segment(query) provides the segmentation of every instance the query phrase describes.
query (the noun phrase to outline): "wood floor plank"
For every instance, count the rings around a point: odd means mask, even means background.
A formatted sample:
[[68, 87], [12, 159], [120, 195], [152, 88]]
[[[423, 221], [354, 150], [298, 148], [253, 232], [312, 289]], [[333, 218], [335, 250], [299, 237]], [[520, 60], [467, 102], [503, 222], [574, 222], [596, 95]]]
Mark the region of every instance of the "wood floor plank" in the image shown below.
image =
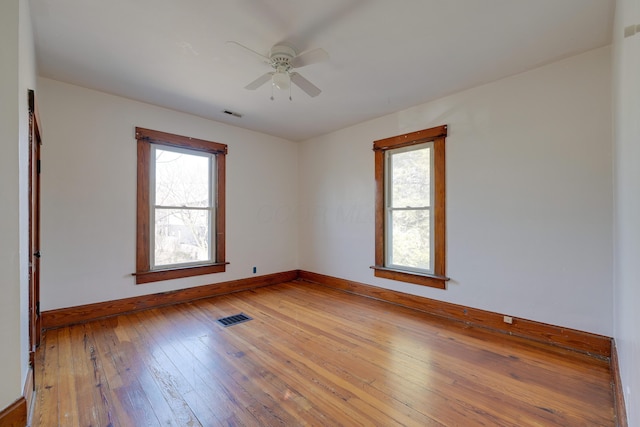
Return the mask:
[[[461, 407], [472, 413], [484, 413], [484, 416], [490, 419], [498, 415], [505, 417], [505, 404], [500, 408], [496, 408], [495, 405], [487, 406], [484, 408], [476, 408], [467, 401], [459, 400], [460, 406]], [[507, 376], [499, 380], [503, 382], [496, 387], [507, 389], [503, 394], [501, 401], [506, 403], [514, 393], [509, 390], [509, 383], [513, 383], [517, 381], [510, 376]], [[441, 393], [443, 389], [447, 390], [446, 376], [444, 379], [446, 381], [431, 390], [431, 400], [433, 401], [434, 397]], [[466, 362], [466, 365], [473, 364], [470, 368], [469, 375], [475, 375], [478, 379], [485, 380], [478, 375], [476, 364], [477, 360], [471, 360]], [[378, 329], [376, 337], [376, 346], [378, 346], [385, 342], [388, 338], [387, 334], [382, 335]], [[543, 406], [532, 406], [532, 408], [543, 415], [547, 415]], [[454, 360], [450, 358], [449, 364], [456, 363], [458, 368], [465, 367], [461, 360]], [[352, 363], [346, 363], [350, 366], [361, 366], [366, 362], [363, 358], [360, 362]], [[410, 387], [404, 387], [410, 390], [412, 395], [417, 392], [417, 395], [420, 395], [420, 390], [414, 390]], [[397, 367], [403, 363], [402, 360], [396, 357], [397, 361], [393, 364]], [[367, 330], [360, 330], [360, 335], [356, 335], [357, 337], [361, 335], [368, 336]], [[390, 350], [383, 347], [380, 351], [385, 355]], [[406, 341], [408, 342], [396, 347], [404, 349], [410, 341]], [[416, 372], [415, 367], [416, 366], [410, 367], [416, 377], [419, 372]], [[320, 322], [316, 316], [313, 323], [317, 324]], [[397, 333], [391, 334], [397, 339], [400, 334], [396, 332]], [[453, 350], [449, 350], [451, 355], [456, 353], [454, 348]], [[519, 391], [519, 384], [516, 384], [514, 389]], [[439, 358], [446, 357], [450, 357], [446, 354], [442, 354]], [[407, 375], [411, 375], [411, 373], [408, 369], [404, 374]], [[464, 411], [456, 415], [458, 417], [463, 416]], [[564, 425], [564, 421], [560, 421], [556, 425]], [[265, 314], [264, 307], [261, 307], [261, 313]], [[466, 355], [468, 352], [458, 352], [462, 355]], [[452, 394], [454, 390], [444, 394]], [[371, 371], [375, 371], [375, 367], [372, 369], [368, 369]], [[486, 360], [486, 355], [481, 354]], [[484, 350], [479, 353], [487, 353]], [[410, 396], [404, 398], [410, 400]], [[431, 379], [432, 381], [434, 379], [432, 374]], [[373, 356], [370, 352], [369, 356]], [[479, 390], [475, 390], [476, 394]]]
[[[304, 425], [441, 426], [614, 426], [611, 374], [606, 360], [438, 318], [425, 313], [307, 283], [289, 283], [126, 315], [48, 332], [38, 354], [38, 394], [34, 418], [39, 426], [68, 425], [278, 426]], [[254, 319], [225, 329], [215, 319], [244, 312]]]
[[[83, 343], [71, 342], [72, 331], [78, 326], [62, 329], [58, 335], [58, 376], [57, 380], [58, 390], [58, 425], [80, 425], [78, 417], [80, 410], [79, 404], [82, 398], [78, 393], [75, 387], [75, 375], [72, 361], [73, 347]], [[73, 399], [64, 398], [67, 396], [73, 396]]]
[[[446, 407], [450, 401], [450, 396], [454, 396], [456, 390], [451, 388], [451, 383], [448, 376], [436, 376], [432, 365], [425, 369], [421, 369], [420, 363], [415, 363], [424, 358], [424, 354], [415, 358], [403, 351], [390, 351], [391, 346], [397, 349], [403, 346], [393, 342], [392, 337], [396, 333], [377, 330], [376, 335], [376, 347], [381, 346], [380, 348], [374, 348], [373, 353], [370, 348], [366, 353], [357, 350], [349, 352], [351, 356], [358, 358], [346, 365], [364, 367], [366, 372], [375, 372], [381, 369], [386, 357], [390, 352], [394, 353], [393, 362], [395, 368], [402, 380], [394, 397], [409, 406], [419, 407], [420, 403], [415, 401], [414, 396], [419, 396], [429, 389], [430, 395], [429, 401], [421, 405], [432, 405], [431, 415], [439, 418], [441, 422], [454, 422], [447, 419], [445, 415], [438, 415], [437, 410], [439, 406]], [[471, 405], [466, 405], [465, 411], [470, 412], [477, 416], [481, 411]], [[456, 419], [460, 419], [465, 416], [464, 411], [455, 414]], [[371, 384], [375, 387], [382, 383], [371, 380]], [[466, 425], [472, 425], [473, 421], [468, 421]], [[352, 333], [344, 331], [346, 336]], [[360, 337], [357, 333], [354, 337]], [[384, 360], [380, 364], [378, 360]], [[439, 399], [440, 405], [436, 404]], [[380, 344], [386, 342], [390, 344]], [[420, 382], [425, 382], [426, 386]]]
[[[199, 358], [217, 351], [222, 347], [226, 349], [226, 355], [217, 360], [219, 368], [214, 374], [226, 384], [231, 384], [244, 390], [250, 398], [248, 402], [251, 408], [270, 407], [270, 416], [276, 424], [289, 425], [297, 420], [290, 411], [289, 405], [284, 405], [280, 402], [283, 381], [269, 369], [265, 363], [254, 363], [260, 355], [256, 350], [255, 343], [247, 343], [237, 334], [231, 334], [217, 324], [211, 324], [211, 333], [207, 336], [208, 340], [202, 340], [193, 348]], [[254, 415], [263, 423], [272, 424], [266, 419], [261, 419], [260, 411], [253, 410]], [[243, 328], [240, 324], [237, 328]], [[199, 322], [205, 320], [200, 318]]]
[[[128, 386], [141, 390], [143, 392], [131, 395], [139, 399], [139, 405], [144, 415], [147, 411], [153, 413], [161, 425], [184, 425], [176, 417], [174, 409], [179, 410], [179, 406], [174, 406], [171, 392], [167, 394], [166, 383], [158, 380], [151, 368], [151, 361], [144, 356], [148, 351], [145, 340], [139, 337], [134, 325], [130, 321], [128, 317], [120, 317], [115, 332], [121, 344], [126, 344], [125, 349], [129, 365], [126, 374], [136, 379], [132, 382], [128, 382]], [[194, 422], [193, 417], [187, 417], [186, 422]], [[182, 412], [179, 418], [183, 418], [186, 414]], [[142, 415], [152, 421], [153, 417]]]
[[162, 395], [166, 403], [173, 413], [174, 422], [166, 422], [170, 425], [189, 426], [200, 426], [201, 422], [191, 408], [191, 403], [185, 398], [195, 395], [195, 391], [188, 383], [174, 363], [159, 346], [154, 337], [149, 335], [143, 323], [139, 322], [133, 317], [127, 317], [121, 320], [121, 324], [128, 325], [132, 340], [139, 344], [142, 364], [147, 371], [147, 375], [151, 377]]
[[72, 345], [72, 366], [76, 391], [82, 400], [78, 402], [78, 406], [94, 408], [92, 411], [78, 411], [79, 425], [96, 426], [113, 426], [111, 419], [111, 407], [102, 390], [103, 386], [101, 370], [96, 359], [96, 349], [89, 325], [78, 325], [70, 329], [70, 337], [71, 343], [82, 343], [82, 345]]
[[131, 425], [146, 425], [139, 423], [157, 420], [155, 414], [148, 408], [149, 404], [144, 393], [132, 368], [133, 363], [126, 347], [133, 348], [127, 345], [126, 340], [122, 343], [117, 335], [118, 321], [117, 317], [87, 324], [91, 328], [94, 348], [96, 370], [101, 374], [100, 389], [103, 395], [102, 400], [109, 418], [110, 425], [119, 425], [123, 427]]
[[[435, 421], [414, 411], [410, 411], [405, 405], [386, 395], [377, 395], [362, 391], [366, 383], [374, 379], [356, 380], [351, 373], [340, 368], [329, 360], [320, 356], [328, 344], [334, 352], [337, 348], [334, 344], [323, 340], [305, 340], [303, 350], [298, 335], [291, 339], [292, 335], [278, 335], [278, 340], [270, 340], [268, 336], [275, 336], [278, 329], [289, 323], [288, 321], [273, 327], [265, 326], [265, 330], [271, 332], [262, 336], [249, 336], [248, 339], [256, 345], [260, 345], [262, 353], [268, 353], [273, 355], [272, 362], [278, 364], [280, 360], [287, 360], [289, 373], [298, 373], [299, 375], [289, 378], [290, 382], [297, 383], [311, 374], [315, 374], [315, 382], [318, 387], [332, 390], [332, 394], [336, 396], [338, 403], [346, 401], [359, 410], [349, 415], [355, 420], [370, 419], [380, 421], [387, 419], [392, 422], [395, 416], [403, 414], [402, 418], [409, 418], [414, 417], [417, 425], [437, 425]], [[249, 304], [260, 309], [263, 314], [267, 313], [267, 308], [254, 302]], [[347, 353], [341, 351], [341, 361], [345, 360]], [[249, 308], [239, 302], [238, 308]], [[370, 402], [362, 405], [362, 401]], [[346, 416], [343, 411], [341, 417]], [[272, 316], [271, 321], [276, 321]]]
[[59, 413], [59, 407], [58, 402], [59, 398], [58, 369], [58, 333], [62, 330], [53, 330], [47, 332], [46, 337], [37, 352], [36, 375], [36, 384], [38, 392], [36, 394], [36, 407], [47, 409], [44, 411], [35, 411], [32, 418], [33, 425], [38, 426], [53, 426], [58, 425]]
[[150, 347], [153, 357], [159, 364], [153, 371], [163, 379], [162, 384], [171, 384], [171, 395], [175, 394], [181, 397], [193, 415], [193, 419], [201, 425], [217, 425], [221, 421], [205, 399], [207, 394], [215, 394], [215, 389], [211, 389], [208, 383], [199, 378], [199, 372], [193, 362], [176, 350], [176, 346], [180, 348], [179, 344], [174, 343], [176, 335], [181, 340], [181, 335], [172, 330], [172, 326], [156, 309], [145, 313], [142, 322], [137, 315], [134, 323], [138, 332], [148, 337], [146, 342]]
[[196, 329], [187, 327], [190, 322], [177, 308], [171, 307], [161, 311], [157, 310], [152, 313], [154, 322], [144, 322], [145, 326], [157, 342], [161, 343], [162, 350], [169, 359], [175, 361], [176, 365], [182, 376], [194, 391], [188, 395], [192, 409], [203, 425], [215, 425], [224, 424], [227, 420], [236, 419], [238, 425], [256, 425], [256, 420], [251, 411], [247, 412], [236, 413], [237, 401], [244, 403], [248, 408], [252, 408], [253, 398], [241, 388], [236, 386], [227, 374], [220, 362], [221, 358], [219, 354], [211, 351], [199, 358], [200, 339], [208, 337], [208, 330], [201, 325]]

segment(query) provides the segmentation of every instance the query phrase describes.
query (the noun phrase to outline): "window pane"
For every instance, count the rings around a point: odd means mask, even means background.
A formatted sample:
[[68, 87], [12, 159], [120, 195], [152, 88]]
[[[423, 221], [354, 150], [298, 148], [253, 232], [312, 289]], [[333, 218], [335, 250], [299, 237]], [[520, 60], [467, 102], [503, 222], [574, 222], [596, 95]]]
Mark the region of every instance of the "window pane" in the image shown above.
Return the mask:
[[189, 154], [156, 148], [155, 153], [155, 190], [155, 206], [200, 207], [210, 207], [211, 193], [209, 179], [210, 157], [206, 156]]
[[394, 265], [426, 270], [431, 270], [430, 261], [430, 212], [427, 210], [403, 210], [401, 211], [390, 211], [392, 232], [390, 246], [389, 263]]
[[167, 209], [155, 208], [155, 246], [154, 250], [156, 266], [207, 261], [211, 259], [209, 248], [209, 238], [210, 210]]
[[428, 146], [421, 149], [408, 151], [400, 151], [396, 153], [392, 153], [391, 164], [391, 207], [426, 207], [430, 206], [430, 177], [431, 161], [430, 157], [431, 151]]

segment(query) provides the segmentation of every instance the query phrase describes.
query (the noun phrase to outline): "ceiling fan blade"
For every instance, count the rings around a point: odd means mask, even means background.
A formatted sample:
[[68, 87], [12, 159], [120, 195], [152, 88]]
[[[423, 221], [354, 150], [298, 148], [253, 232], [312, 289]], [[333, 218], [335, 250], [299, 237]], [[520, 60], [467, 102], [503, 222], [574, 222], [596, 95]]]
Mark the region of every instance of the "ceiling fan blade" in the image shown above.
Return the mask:
[[329, 59], [329, 55], [323, 48], [319, 48], [301, 54], [294, 58], [291, 62], [292, 68], [300, 68], [312, 64], [316, 63], [323, 62]]
[[291, 81], [311, 97], [315, 97], [321, 93], [321, 90], [305, 78], [298, 73], [294, 72], [290, 74]]
[[269, 63], [269, 58], [255, 51], [254, 50], [239, 43], [234, 41], [227, 41], [226, 44], [234, 46], [239, 47], [245, 51], [250, 53], [258, 57], [263, 61]]
[[271, 80], [272, 76], [274, 73], [272, 71], [261, 76], [246, 86], [245, 85], [245, 89], [252, 90], [254, 90], [258, 88], [266, 83]]

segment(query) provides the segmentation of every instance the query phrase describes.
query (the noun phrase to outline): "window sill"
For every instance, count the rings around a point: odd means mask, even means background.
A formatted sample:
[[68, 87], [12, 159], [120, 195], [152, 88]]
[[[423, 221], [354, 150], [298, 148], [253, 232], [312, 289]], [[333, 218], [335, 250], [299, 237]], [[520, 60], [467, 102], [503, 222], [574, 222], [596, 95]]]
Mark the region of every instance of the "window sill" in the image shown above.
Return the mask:
[[393, 269], [382, 266], [370, 266], [374, 271], [375, 277], [383, 278], [436, 288], [441, 289], [446, 289], [446, 282], [450, 280], [448, 277], [439, 275], [411, 272], [403, 270]]
[[175, 279], [215, 273], [225, 272], [227, 263], [222, 263], [180, 268], [174, 268], [163, 270], [159, 270], [139, 272], [134, 273], [136, 280], [136, 284], [141, 284], [165, 280]]

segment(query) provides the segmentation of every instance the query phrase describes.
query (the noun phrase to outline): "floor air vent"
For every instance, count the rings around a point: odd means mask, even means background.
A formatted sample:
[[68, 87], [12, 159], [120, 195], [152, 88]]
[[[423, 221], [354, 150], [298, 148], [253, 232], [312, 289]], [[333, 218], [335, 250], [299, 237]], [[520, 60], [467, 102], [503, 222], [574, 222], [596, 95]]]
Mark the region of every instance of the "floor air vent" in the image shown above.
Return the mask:
[[240, 323], [252, 320], [252, 318], [242, 313], [234, 315], [218, 319], [217, 322], [221, 324], [222, 326], [227, 327]]

